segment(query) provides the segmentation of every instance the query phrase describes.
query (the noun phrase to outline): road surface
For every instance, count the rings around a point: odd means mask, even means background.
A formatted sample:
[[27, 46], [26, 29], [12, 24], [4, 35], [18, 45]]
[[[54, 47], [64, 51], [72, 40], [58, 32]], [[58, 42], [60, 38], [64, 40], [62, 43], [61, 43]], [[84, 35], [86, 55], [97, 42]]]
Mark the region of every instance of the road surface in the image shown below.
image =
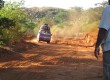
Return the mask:
[[39, 43], [37, 47], [34, 48], [21, 53], [17, 54], [10, 55], [1, 59], [0, 60], [0, 80], [103, 80], [102, 67], [102, 60], [96, 60], [96, 59], [93, 55], [93, 47], [85, 47], [77, 45], [62, 44], [58, 44], [50, 43], [52, 44], [43, 43]]

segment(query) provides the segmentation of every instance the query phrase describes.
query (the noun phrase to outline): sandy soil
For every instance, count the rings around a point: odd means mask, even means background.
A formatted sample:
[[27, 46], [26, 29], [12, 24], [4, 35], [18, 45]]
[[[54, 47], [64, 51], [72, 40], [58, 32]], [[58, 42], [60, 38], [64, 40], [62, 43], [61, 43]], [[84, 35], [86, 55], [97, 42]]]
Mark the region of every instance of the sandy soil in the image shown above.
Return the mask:
[[102, 65], [101, 55], [99, 60], [98, 60], [94, 57], [93, 52], [94, 48], [92, 47], [79, 46], [80, 42], [78, 44], [76, 40], [76, 43], [71, 45], [72, 44], [67, 44], [61, 43], [63, 44], [49, 43], [51, 44], [43, 43], [38, 43], [39, 46], [34, 47], [34, 48], [27, 51], [21, 53], [13, 54], [6, 56], [0, 59], [0, 80], [103, 80]]

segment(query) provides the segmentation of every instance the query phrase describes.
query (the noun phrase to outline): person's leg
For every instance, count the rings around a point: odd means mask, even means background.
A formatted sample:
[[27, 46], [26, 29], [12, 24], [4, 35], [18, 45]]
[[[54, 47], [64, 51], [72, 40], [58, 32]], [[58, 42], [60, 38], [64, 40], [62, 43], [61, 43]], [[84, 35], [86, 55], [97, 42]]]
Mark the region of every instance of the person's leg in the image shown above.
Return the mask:
[[107, 52], [103, 52], [103, 66], [104, 76], [105, 80], [110, 80], [110, 51], [105, 51]]

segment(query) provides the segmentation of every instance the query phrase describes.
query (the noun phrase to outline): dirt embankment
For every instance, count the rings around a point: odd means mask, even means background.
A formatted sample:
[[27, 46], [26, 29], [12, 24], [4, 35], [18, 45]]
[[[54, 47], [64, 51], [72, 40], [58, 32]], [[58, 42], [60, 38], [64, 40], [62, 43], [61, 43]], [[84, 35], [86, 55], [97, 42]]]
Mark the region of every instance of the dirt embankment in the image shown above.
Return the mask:
[[17, 42], [13, 44], [8, 46], [4, 46], [0, 47], [0, 58], [3, 59], [7, 58], [10, 59], [7, 57], [11, 56], [10, 57], [15, 55], [16, 53], [16, 55], [27, 50], [40, 46], [37, 44], [23, 41], [20, 42]]

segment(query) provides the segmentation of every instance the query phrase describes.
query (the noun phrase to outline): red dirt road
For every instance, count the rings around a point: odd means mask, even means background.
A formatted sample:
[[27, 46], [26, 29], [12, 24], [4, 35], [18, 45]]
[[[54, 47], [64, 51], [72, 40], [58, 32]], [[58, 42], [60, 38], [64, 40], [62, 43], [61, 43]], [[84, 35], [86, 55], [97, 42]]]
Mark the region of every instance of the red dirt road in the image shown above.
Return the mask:
[[11, 55], [2, 59], [0, 59], [0, 80], [103, 80], [102, 67], [102, 62], [100, 58], [100, 60], [96, 60], [96, 59], [93, 55], [93, 47], [87, 47], [89, 48], [84, 47], [80, 47], [76, 45], [58, 44], [53, 44], [39, 43], [39, 46], [27, 51], [22, 53], [16, 54]]

